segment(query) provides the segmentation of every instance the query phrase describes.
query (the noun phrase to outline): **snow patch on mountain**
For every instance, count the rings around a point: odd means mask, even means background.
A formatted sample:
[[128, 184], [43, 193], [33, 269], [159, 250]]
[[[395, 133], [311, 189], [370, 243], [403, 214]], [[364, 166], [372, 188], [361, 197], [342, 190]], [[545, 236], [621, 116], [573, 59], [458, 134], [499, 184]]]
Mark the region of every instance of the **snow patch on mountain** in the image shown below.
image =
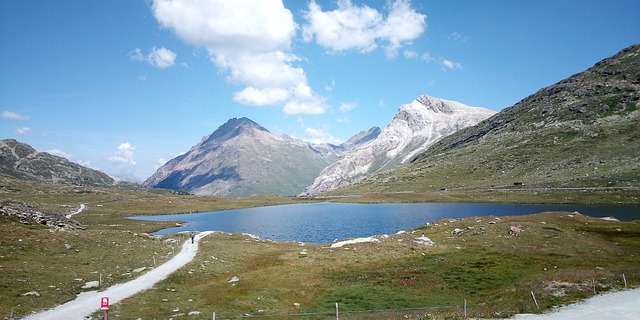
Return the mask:
[[386, 128], [374, 139], [346, 153], [337, 161], [324, 169], [314, 181], [312, 185], [306, 188], [302, 195], [314, 195], [359, 181], [370, 175], [395, 168], [412, 160], [440, 138], [467, 127], [472, 126], [495, 114], [495, 111], [477, 107], [468, 106], [459, 102], [441, 99], [423, 95], [412, 102], [401, 106], [398, 112]]

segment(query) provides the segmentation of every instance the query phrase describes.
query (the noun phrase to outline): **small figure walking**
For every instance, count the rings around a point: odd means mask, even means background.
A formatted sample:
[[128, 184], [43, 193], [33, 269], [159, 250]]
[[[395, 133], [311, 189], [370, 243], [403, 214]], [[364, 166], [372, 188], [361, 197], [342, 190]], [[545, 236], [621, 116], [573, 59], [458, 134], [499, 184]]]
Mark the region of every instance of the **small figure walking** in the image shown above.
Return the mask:
[[191, 240], [192, 245], [194, 243], [195, 233], [196, 232], [192, 231], [190, 236]]

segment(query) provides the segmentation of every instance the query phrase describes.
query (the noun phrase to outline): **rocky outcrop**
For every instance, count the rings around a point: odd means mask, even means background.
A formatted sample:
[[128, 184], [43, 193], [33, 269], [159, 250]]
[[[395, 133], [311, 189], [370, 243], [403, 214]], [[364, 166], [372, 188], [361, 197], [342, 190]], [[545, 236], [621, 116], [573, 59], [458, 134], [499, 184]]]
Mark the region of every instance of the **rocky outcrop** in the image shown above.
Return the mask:
[[39, 152], [30, 146], [12, 139], [0, 140], [0, 173], [24, 180], [33, 180], [57, 183], [67, 183], [79, 185], [100, 186], [108, 187], [114, 185], [115, 181], [108, 175], [99, 171], [85, 167], [58, 156], [52, 155], [46, 152]]
[[82, 230], [86, 228], [76, 220], [66, 218], [64, 214], [38, 211], [35, 207], [27, 204], [11, 203], [0, 204], [0, 213], [4, 218], [11, 219], [15, 219], [23, 224], [30, 225], [45, 225], [57, 230]]

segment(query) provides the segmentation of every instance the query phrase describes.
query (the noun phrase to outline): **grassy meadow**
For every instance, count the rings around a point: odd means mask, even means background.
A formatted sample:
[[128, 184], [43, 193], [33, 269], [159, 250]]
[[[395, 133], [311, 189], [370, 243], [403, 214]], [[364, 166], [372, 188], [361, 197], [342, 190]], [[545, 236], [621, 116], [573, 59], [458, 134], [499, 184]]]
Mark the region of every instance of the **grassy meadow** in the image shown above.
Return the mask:
[[[264, 317], [276, 319], [334, 319], [336, 302], [342, 319], [462, 319], [465, 299], [469, 317], [500, 318], [523, 312], [538, 312], [530, 294], [534, 292], [541, 311], [588, 297], [595, 293], [623, 288], [623, 275], [629, 286], [640, 286], [640, 223], [608, 221], [564, 212], [510, 217], [475, 217], [442, 221], [400, 234], [376, 236], [378, 242], [355, 244], [332, 249], [329, 244], [279, 243], [257, 239], [247, 235], [217, 232], [202, 239], [196, 259], [153, 288], [112, 306], [109, 319], [210, 319], [215, 311], [217, 318]], [[0, 317], [19, 317], [74, 299], [85, 282], [102, 279], [101, 288], [129, 280], [172, 257], [186, 235], [151, 237], [148, 233], [176, 224], [172, 222], [135, 221], [125, 218], [132, 215], [193, 212], [311, 201], [275, 196], [262, 196], [239, 199], [177, 195], [166, 192], [121, 190], [24, 182], [0, 176], [0, 198], [3, 205], [26, 204], [41, 212], [70, 213], [84, 203], [87, 209], [73, 218], [85, 225], [86, 230], [58, 231], [39, 225], [26, 225], [4, 215], [0, 222]], [[461, 201], [478, 202], [540, 202], [541, 194], [523, 191], [496, 193], [453, 192], [373, 194], [350, 198], [320, 199], [324, 201], [393, 202]], [[634, 195], [622, 193], [615, 199], [596, 191], [589, 191], [590, 198], [619, 203], [622, 198], [633, 204]], [[585, 194], [579, 191], [558, 193], [548, 190], [543, 197], [547, 203]], [[415, 241], [423, 233], [436, 243], [434, 248]], [[512, 225], [524, 230], [517, 236], [506, 235]]]

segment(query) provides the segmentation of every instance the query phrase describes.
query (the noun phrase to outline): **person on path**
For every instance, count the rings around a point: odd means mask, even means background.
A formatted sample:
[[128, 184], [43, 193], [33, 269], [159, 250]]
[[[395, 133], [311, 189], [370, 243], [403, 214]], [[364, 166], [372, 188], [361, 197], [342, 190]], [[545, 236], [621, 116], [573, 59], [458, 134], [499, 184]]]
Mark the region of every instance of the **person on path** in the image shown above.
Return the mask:
[[192, 231], [190, 237], [191, 237], [191, 241], [192, 245], [194, 243], [195, 235], [195, 231]]

